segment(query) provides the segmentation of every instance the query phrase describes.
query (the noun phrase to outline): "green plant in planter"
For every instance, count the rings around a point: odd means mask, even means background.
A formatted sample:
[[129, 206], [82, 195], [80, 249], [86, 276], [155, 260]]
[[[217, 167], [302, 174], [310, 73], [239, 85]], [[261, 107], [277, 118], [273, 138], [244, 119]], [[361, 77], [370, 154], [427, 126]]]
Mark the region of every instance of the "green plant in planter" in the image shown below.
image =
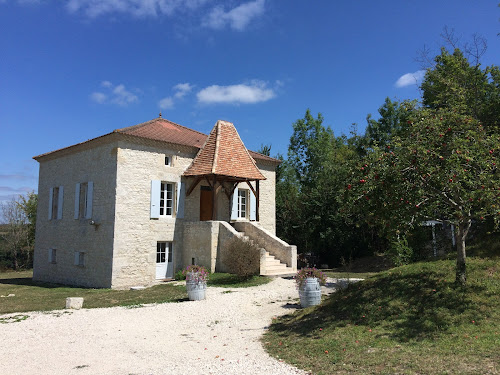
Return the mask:
[[298, 271], [295, 277], [296, 284], [299, 289], [304, 285], [307, 278], [317, 278], [320, 285], [325, 285], [326, 283], [326, 275], [321, 271], [315, 268], [302, 268], [302, 269]]

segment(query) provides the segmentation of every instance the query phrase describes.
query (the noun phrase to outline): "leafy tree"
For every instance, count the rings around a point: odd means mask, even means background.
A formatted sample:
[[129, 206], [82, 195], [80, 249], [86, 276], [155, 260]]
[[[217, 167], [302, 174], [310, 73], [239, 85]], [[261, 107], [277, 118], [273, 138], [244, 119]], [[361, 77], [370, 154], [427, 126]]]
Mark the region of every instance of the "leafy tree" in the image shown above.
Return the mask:
[[500, 120], [500, 69], [495, 65], [482, 69], [479, 60], [479, 56], [475, 56], [475, 60], [472, 64], [461, 50], [456, 47], [451, 54], [443, 47], [440, 54], [434, 58], [434, 66], [428, 69], [421, 85], [421, 89], [423, 93], [423, 106], [434, 109], [445, 108], [452, 109], [462, 114], [471, 116], [480, 121], [487, 127], [499, 130]]
[[466, 284], [466, 239], [473, 220], [483, 221], [489, 216], [493, 216], [498, 224], [500, 220], [500, 178], [498, 168], [500, 152], [500, 135], [487, 132], [479, 121], [463, 114], [445, 108], [439, 109], [429, 109], [425, 108], [414, 112], [408, 122], [408, 129], [400, 135], [393, 138], [391, 144], [383, 148], [376, 147], [352, 173], [352, 181], [345, 187], [350, 204], [350, 209], [365, 213], [370, 224], [379, 223], [392, 235], [404, 234], [424, 220], [431, 219], [445, 221], [454, 225], [457, 230], [457, 258], [456, 281], [461, 284]]
[[5, 231], [2, 236], [6, 243], [7, 247], [12, 263], [12, 267], [16, 270], [21, 267], [30, 268], [32, 264], [34, 246], [37, 203], [37, 194], [32, 192], [25, 196], [19, 196], [7, 202], [2, 203], [1, 209], [5, 226]]
[[367, 125], [365, 137], [367, 137], [368, 145], [375, 145], [384, 146], [390, 143], [392, 137], [401, 131], [407, 128], [407, 122], [411, 113], [416, 107], [416, 101], [405, 101], [401, 102], [397, 101], [393, 101], [387, 97], [383, 105], [379, 109], [380, 118], [376, 120], [372, 118], [371, 114], [367, 115]]
[[328, 160], [331, 148], [336, 142], [333, 132], [330, 127], [325, 128], [322, 124], [324, 119], [320, 112], [315, 120], [309, 109], [307, 109], [304, 118], [296, 121], [293, 125], [293, 134], [290, 139], [290, 143], [288, 151], [288, 161], [296, 173], [298, 181], [301, 186], [313, 186], [316, 182], [323, 170], [324, 166]]
[[339, 262], [342, 256], [346, 258], [354, 257], [371, 248], [369, 244], [371, 232], [365, 230], [367, 226], [362, 223], [354, 230], [345, 221], [340, 211], [342, 206], [343, 188], [352, 166], [359, 158], [357, 151], [358, 140], [351, 142], [345, 137], [335, 137], [331, 128], [323, 126], [323, 118], [320, 113], [315, 119], [308, 109], [304, 117], [293, 124], [294, 131], [290, 140], [288, 159], [283, 162], [277, 174], [277, 227], [278, 235], [287, 241], [296, 244], [300, 253], [312, 253], [320, 257], [320, 261], [335, 264]]

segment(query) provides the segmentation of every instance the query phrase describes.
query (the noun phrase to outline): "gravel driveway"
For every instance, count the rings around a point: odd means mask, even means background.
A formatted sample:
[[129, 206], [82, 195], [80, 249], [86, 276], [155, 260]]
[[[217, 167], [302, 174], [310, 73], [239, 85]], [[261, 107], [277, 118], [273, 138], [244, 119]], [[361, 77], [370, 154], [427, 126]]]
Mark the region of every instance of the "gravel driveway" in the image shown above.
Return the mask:
[[[265, 285], [240, 289], [208, 287], [206, 300], [152, 305], [136, 308], [123, 307], [28, 313], [28, 319], [10, 324], [0, 324], [0, 373], [5, 375], [24, 374], [249, 374], [306, 374], [304, 372], [268, 356], [262, 347], [259, 338], [270, 323], [273, 317], [291, 312], [296, 308], [298, 294], [293, 280], [278, 278]], [[333, 291], [333, 287], [323, 289], [327, 293]]]

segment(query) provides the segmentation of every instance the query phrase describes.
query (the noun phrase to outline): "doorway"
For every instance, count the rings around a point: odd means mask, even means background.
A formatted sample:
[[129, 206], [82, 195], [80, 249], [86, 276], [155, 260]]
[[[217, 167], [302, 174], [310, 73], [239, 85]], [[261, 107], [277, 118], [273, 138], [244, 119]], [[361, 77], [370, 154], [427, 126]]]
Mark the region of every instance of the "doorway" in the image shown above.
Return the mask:
[[212, 188], [209, 186], [201, 186], [200, 195], [200, 221], [212, 220], [213, 210], [213, 205]]
[[172, 242], [157, 242], [156, 265], [156, 279], [160, 279], [173, 278], [173, 259]]

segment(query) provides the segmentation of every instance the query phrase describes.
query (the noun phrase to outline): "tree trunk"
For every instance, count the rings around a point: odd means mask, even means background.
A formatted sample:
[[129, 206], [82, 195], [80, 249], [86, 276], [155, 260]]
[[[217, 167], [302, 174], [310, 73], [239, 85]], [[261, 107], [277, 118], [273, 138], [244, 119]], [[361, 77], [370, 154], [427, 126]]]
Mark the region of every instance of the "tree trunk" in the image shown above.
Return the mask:
[[466, 237], [471, 224], [471, 220], [465, 221], [467, 222], [462, 222], [458, 225], [456, 238], [457, 246], [457, 253], [456, 274], [456, 278], [455, 282], [465, 287], [466, 283]]

